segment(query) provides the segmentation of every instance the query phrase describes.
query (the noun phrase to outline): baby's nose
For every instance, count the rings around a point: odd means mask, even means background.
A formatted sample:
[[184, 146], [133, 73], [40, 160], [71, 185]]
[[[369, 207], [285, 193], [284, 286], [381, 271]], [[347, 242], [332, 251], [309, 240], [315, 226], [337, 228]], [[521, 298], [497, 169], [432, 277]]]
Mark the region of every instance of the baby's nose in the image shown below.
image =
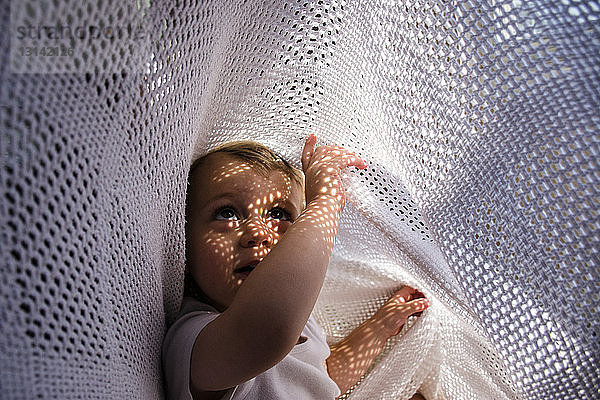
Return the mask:
[[265, 221], [260, 221], [252, 220], [247, 223], [245, 228], [242, 233], [240, 240], [243, 247], [255, 247], [260, 246], [271, 247], [274, 243], [276, 234], [272, 228]]

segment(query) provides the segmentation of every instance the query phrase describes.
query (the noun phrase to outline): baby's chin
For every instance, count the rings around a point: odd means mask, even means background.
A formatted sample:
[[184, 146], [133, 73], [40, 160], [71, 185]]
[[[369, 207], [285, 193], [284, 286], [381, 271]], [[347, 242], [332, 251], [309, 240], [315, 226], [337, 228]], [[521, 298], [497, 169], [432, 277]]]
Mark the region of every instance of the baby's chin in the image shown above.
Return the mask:
[[247, 272], [240, 273], [235, 275], [235, 283], [238, 288], [243, 284], [250, 275], [251, 273], [251, 271]]

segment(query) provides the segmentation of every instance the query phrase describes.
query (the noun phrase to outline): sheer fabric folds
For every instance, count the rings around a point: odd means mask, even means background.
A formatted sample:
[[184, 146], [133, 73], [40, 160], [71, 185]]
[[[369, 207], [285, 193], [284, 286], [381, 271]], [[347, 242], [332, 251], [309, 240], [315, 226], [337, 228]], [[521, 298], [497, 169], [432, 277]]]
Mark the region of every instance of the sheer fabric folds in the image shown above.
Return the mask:
[[309, 133], [316, 133], [322, 143], [339, 144], [358, 151], [370, 162], [367, 170], [346, 175], [349, 193], [330, 270], [315, 313], [333, 343], [370, 315], [398, 285], [414, 284], [431, 297], [433, 305], [394, 341], [348, 397], [352, 399], [407, 399], [417, 388], [430, 399], [592, 399], [598, 396], [600, 355], [598, 315], [599, 247], [600, 6], [595, 1], [373, 1], [223, 1], [52, 2], [4, 0], [1, 7], [0, 126], [1, 175], [0, 388], [5, 399], [162, 399], [160, 348], [163, 333], [181, 301], [184, 264], [184, 206], [187, 170], [193, 160], [212, 146], [232, 139], [260, 140], [299, 166], [302, 143]]

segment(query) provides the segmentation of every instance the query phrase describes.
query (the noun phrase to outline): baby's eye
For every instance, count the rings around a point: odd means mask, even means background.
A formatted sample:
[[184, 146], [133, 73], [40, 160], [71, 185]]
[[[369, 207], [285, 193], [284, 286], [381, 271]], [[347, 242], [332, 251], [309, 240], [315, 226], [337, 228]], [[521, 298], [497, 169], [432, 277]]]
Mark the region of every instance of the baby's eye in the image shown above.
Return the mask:
[[235, 210], [231, 207], [226, 206], [228, 207], [223, 207], [217, 210], [215, 214], [215, 219], [220, 220], [235, 220], [239, 219], [239, 218]]
[[290, 221], [291, 217], [289, 213], [282, 208], [280, 207], [275, 207], [269, 211], [269, 217], [270, 217], [277, 220]]

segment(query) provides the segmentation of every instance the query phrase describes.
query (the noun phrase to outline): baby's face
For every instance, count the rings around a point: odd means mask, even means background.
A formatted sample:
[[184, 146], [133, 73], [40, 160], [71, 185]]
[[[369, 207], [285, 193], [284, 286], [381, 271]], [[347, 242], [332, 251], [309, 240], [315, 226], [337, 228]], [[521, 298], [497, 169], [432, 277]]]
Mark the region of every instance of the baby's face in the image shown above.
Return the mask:
[[265, 257], [302, 210], [303, 202], [303, 188], [280, 171], [270, 171], [267, 178], [260, 174], [248, 164], [232, 156], [222, 153], [216, 153], [209, 156], [192, 176], [190, 181], [188, 227], [187, 233], [189, 265], [190, 271], [197, 284], [219, 309], [223, 310], [230, 305], [239, 288], [258, 263]]

